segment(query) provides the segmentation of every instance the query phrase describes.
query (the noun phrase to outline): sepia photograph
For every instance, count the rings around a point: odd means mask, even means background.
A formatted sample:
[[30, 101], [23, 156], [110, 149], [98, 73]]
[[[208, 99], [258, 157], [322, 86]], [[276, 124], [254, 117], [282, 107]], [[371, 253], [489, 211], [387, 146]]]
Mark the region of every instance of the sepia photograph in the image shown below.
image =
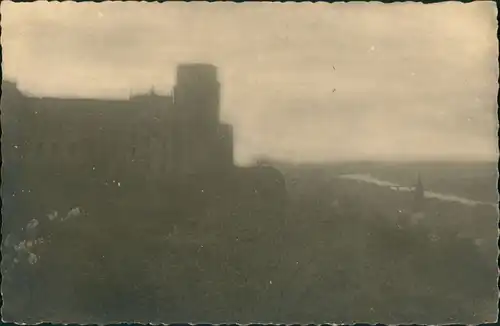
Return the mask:
[[411, 2], [278, 3], [274, 2], [143, 2], [1, 1], [1, 91], [2, 321], [23, 324], [203, 323], [348, 324], [476, 324], [497, 322], [499, 294], [498, 287], [498, 75], [497, 3], [489, 1], [423, 3]]

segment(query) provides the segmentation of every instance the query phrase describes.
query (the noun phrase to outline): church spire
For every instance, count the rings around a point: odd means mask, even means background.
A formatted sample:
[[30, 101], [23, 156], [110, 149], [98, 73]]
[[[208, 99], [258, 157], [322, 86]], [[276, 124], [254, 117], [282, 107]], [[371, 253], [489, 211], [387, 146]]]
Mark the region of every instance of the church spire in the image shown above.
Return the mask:
[[414, 210], [417, 211], [421, 211], [423, 208], [423, 206], [425, 198], [425, 192], [421, 178], [421, 176], [419, 172], [417, 175], [417, 181], [414, 190]]

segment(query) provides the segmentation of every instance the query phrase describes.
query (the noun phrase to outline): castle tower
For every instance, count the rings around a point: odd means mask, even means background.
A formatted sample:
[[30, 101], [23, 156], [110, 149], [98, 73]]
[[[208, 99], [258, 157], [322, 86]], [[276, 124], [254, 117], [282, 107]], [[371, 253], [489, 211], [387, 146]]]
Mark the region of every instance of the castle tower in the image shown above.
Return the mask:
[[212, 171], [217, 169], [222, 170], [230, 168], [233, 164], [232, 143], [232, 127], [220, 123], [220, 84], [217, 77], [217, 67], [210, 64], [183, 64], [178, 66], [177, 73], [177, 81], [173, 92], [176, 121], [176, 155], [179, 159], [177, 165], [181, 173], [202, 173], [208, 170]]
[[177, 73], [177, 83], [174, 88], [174, 102], [178, 110], [179, 117], [184, 121], [181, 122], [195, 128], [200, 132], [211, 132], [219, 125], [220, 105], [220, 84], [217, 78], [217, 67], [210, 64], [183, 64], [178, 66]]

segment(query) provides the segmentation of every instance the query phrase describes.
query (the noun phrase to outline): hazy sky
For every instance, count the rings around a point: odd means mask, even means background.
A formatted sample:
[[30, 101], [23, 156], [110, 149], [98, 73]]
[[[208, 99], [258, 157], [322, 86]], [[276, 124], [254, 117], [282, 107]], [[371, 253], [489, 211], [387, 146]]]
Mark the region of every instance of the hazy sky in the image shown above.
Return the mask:
[[20, 88], [36, 95], [98, 97], [123, 96], [148, 89], [154, 85], [159, 92], [168, 92], [174, 83], [175, 64], [192, 61], [213, 63], [219, 66], [223, 95], [222, 111], [224, 120], [234, 125], [237, 161], [246, 162], [260, 155], [306, 161], [361, 159], [467, 159], [497, 158], [497, 136], [496, 98], [498, 74], [496, 28], [496, 8], [494, 2], [478, 2], [471, 4], [453, 2], [428, 5], [413, 3], [284, 4], [280, 3], [144, 3], [125, 2], [87, 3], [2, 3], [2, 39], [5, 77], [17, 80]]

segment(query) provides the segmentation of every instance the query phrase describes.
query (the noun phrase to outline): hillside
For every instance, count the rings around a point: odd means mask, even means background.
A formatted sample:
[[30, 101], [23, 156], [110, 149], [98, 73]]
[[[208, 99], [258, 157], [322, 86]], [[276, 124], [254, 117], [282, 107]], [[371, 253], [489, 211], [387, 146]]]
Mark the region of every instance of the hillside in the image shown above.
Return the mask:
[[[495, 319], [497, 314], [496, 251], [497, 214], [494, 209], [464, 208], [456, 204], [429, 202], [428, 211], [438, 211], [444, 218], [433, 222], [401, 227], [399, 221], [409, 216], [410, 193], [400, 193], [350, 181], [325, 178], [324, 170], [296, 169], [294, 173], [286, 173], [287, 199], [279, 205], [257, 194], [221, 186], [203, 190], [188, 188], [185, 193], [147, 191], [130, 193], [126, 195], [94, 189], [93, 199], [81, 207], [81, 214], [68, 220], [47, 222], [46, 212], [56, 209], [61, 217], [66, 215], [65, 192], [50, 191], [44, 198], [53, 202], [32, 207], [45, 207], [46, 211], [32, 212], [44, 225], [37, 236], [46, 240], [34, 250], [38, 260], [31, 264], [28, 256], [19, 256], [19, 263], [7, 266], [8, 260], [3, 260], [5, 303], [3, 313], [6, 318], [22, 316], [26, 322], [45, 320], [57, 322], [169, 322], [184, 321], [217, 323], [230, 321], [247, 322], [322, 322], [441, 323], [477, 323]], [[470, 224], [472, 217], [482, 221]], [[482, 236], [483, 244], [476, 242], [478, 236]]]

